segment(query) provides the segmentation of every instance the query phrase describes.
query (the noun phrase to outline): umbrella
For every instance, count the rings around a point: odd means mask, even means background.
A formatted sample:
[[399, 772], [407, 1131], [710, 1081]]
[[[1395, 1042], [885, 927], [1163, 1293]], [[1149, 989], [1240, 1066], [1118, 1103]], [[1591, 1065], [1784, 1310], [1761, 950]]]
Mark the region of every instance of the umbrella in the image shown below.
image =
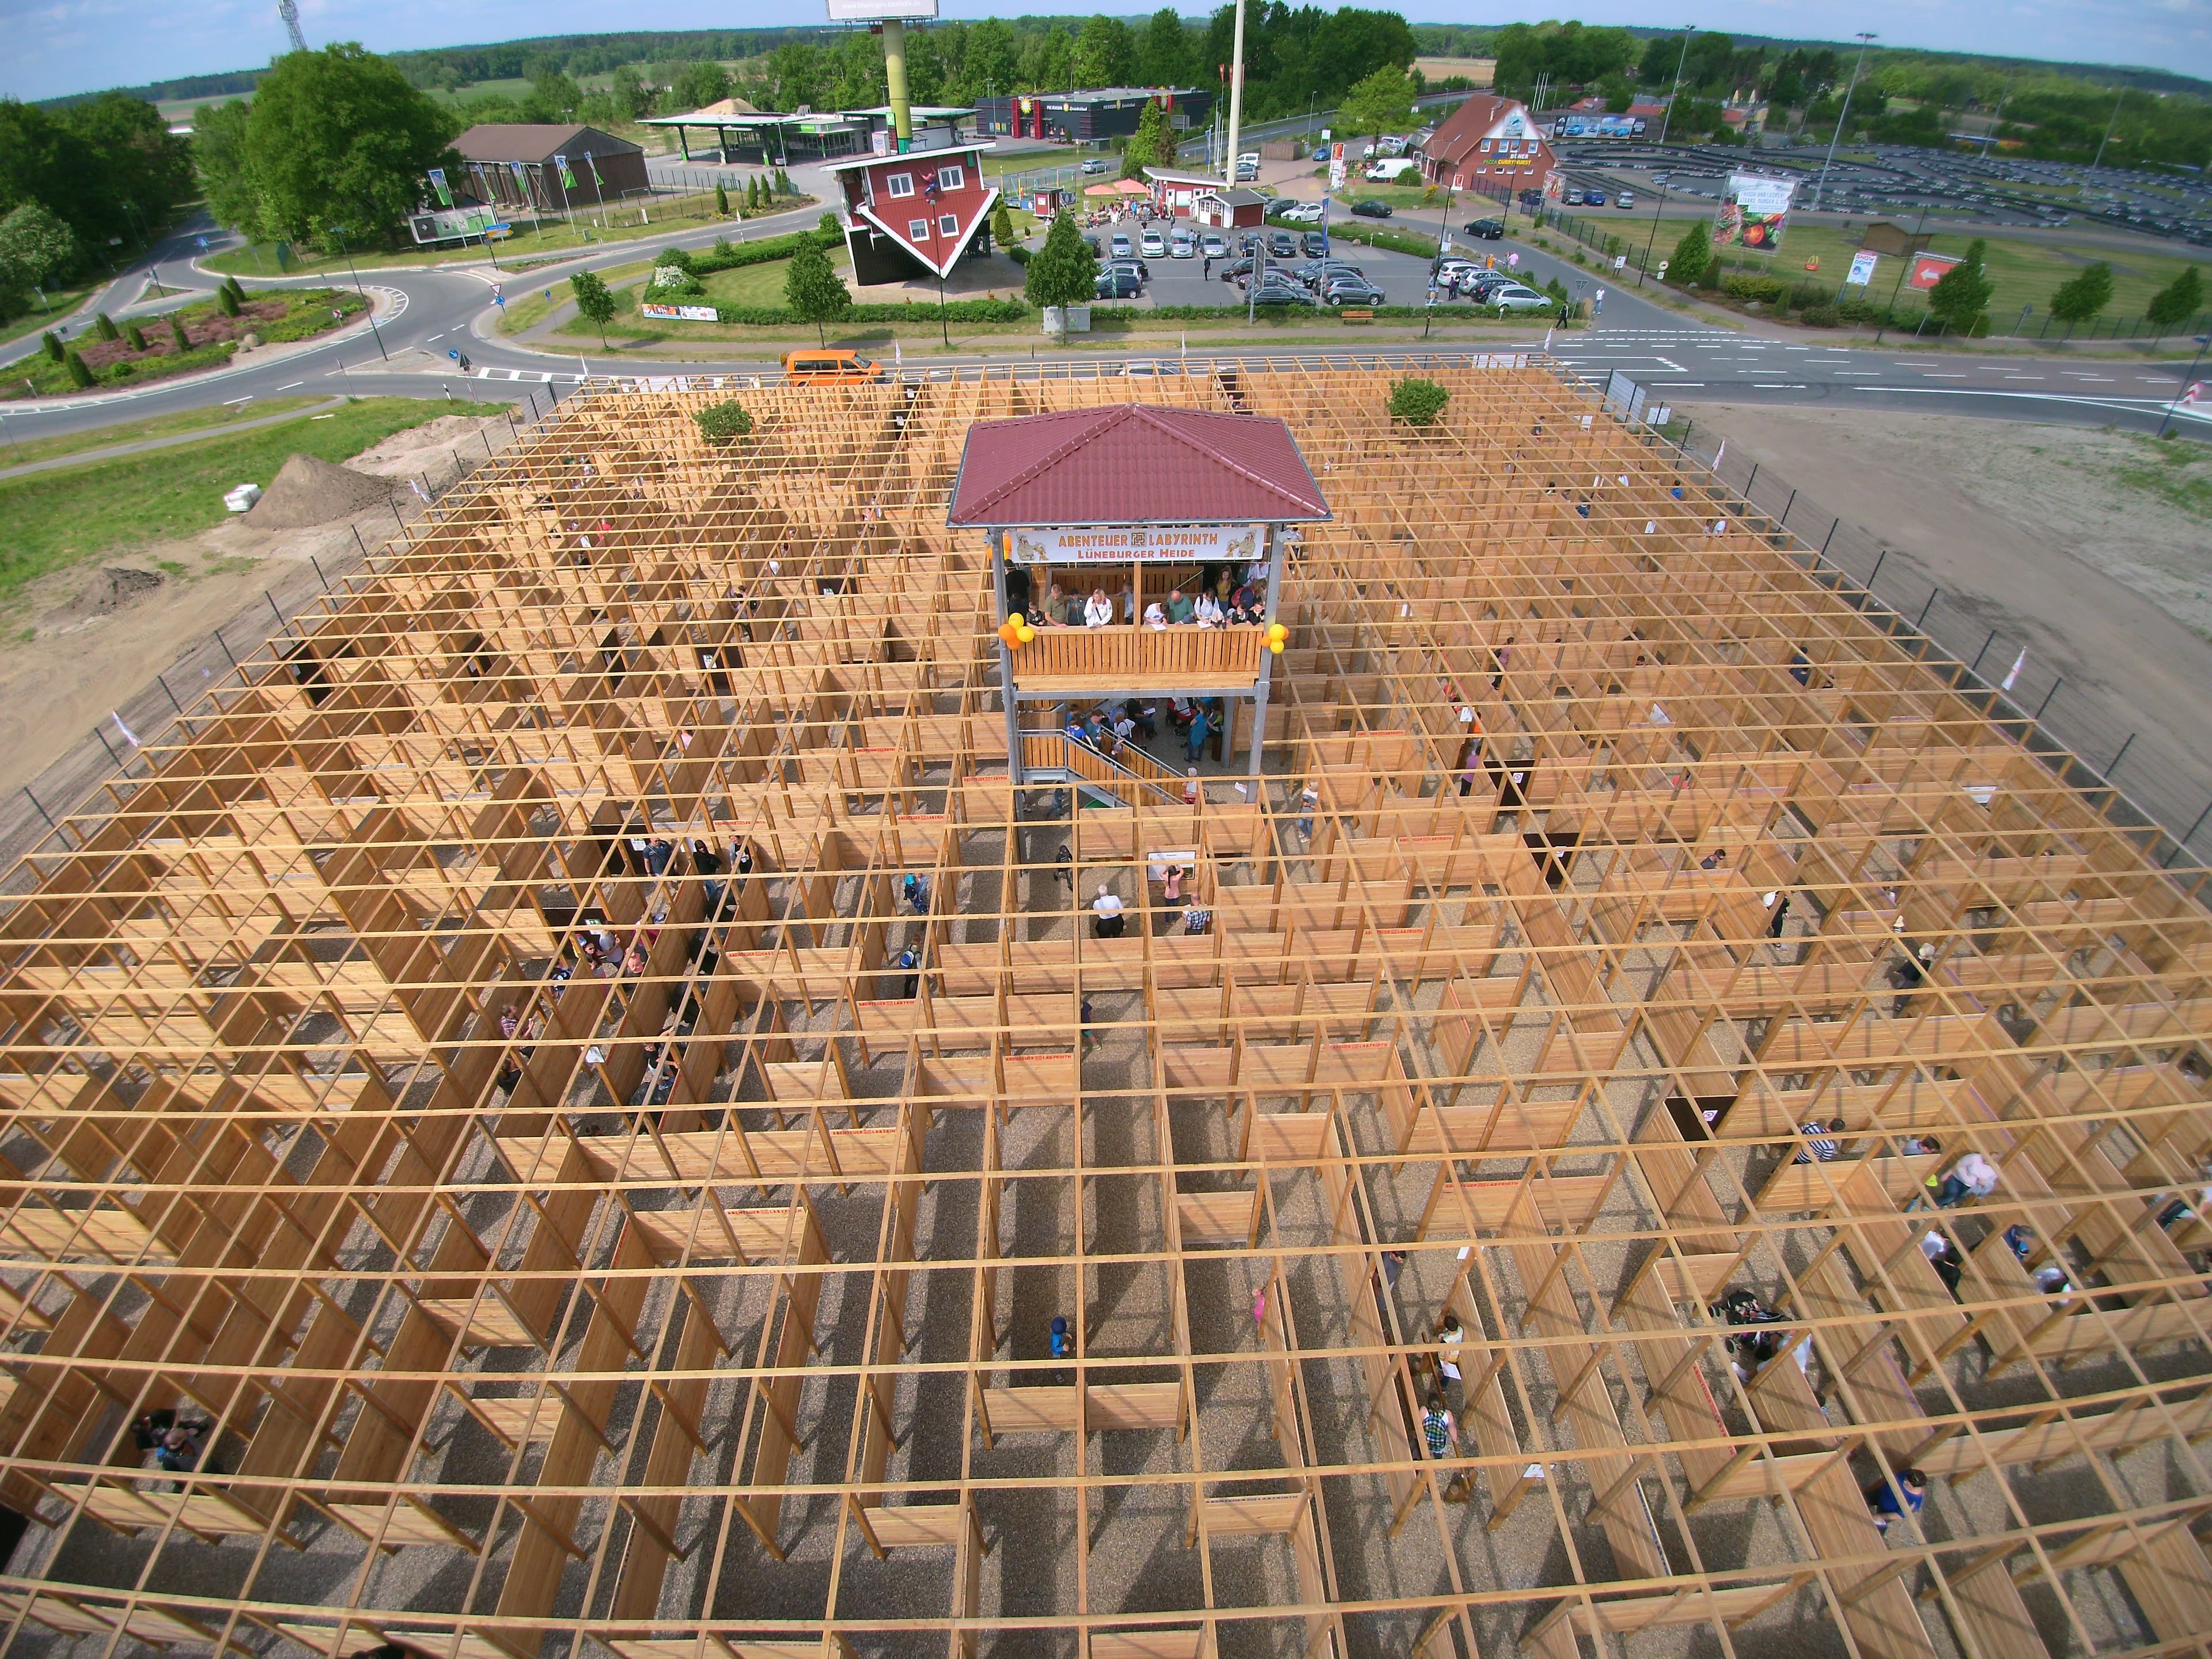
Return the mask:
[[1147, 185], [1133, 179], [1122, 179], [1116, 182], [1113, 187], [1115, 191], [1125, 195], [1148, 195], [1152, 192]]
[[1087, 197], [1112, 197], [1120, 193], [1116, 186], [1111, 184], [1102, 183], [1090, 185], [1085, 188], [1083, 194]]

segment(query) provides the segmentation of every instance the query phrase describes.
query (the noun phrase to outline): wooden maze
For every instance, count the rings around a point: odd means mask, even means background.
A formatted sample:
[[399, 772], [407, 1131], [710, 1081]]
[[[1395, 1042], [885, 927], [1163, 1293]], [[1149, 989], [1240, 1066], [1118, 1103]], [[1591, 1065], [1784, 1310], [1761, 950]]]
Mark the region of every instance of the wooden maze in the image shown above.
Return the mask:
[[[0, 1626], [24, 1651], [351, 1654], [388, 1637], [453, 1659], [929, 1655], [1841, 1654], [2007, 1659], [2206, 1651], [2212, 1625], [2212, 1310], [2204, 1273], [2212, 939], [2195, 871], [2168, 871], [1914, 646], [1538, 363], [1496, 359], [1434, 371], [1454, 394], [1440, 430], [1390, 429], [1384, 368], [1226, 372], [1142, 382], [1146, 398], [1284, 416], [1333, 506], [1288, 570], [1263, 778], [1242, 799], [1240, 755], [1192, 808], [1160, 787], [1058, 816], [1009, 778], [984, 544], [945, 529], [945, 499], [969, 422], [1126, 397], [1134, 382], [1049, 377], [743, 392], [759, 428], [733, 452], [703, 447], [690, 413], [724, 392], [597, 391], [572, 401], [350, 592], [201, 707], [19, 879], [6, 927], [0, 1500], [31, 1520], [0, 1583]], [[1447, 1312], [1462, 1319], [1455, 1454], [1431, 1460], [1417, 1429]], [[1735, 1367], [1714, 1298], [1754, 1290], [1787, 1332], [1771, 1358]], [[157, 1470], [131, 1429], [149, 1410], [210, 1425], [188, 1468]], [[1926, 1508], [1878, 1532], [1865, 1491], [1909, 1464], [1931, 1475]], [[2002, 1171], [1995, 1192], [1937, 1212], [1927, 1181], [1972, 1149]], [[1192, 934], [1160, 897], [1170, 853], [1214, 924]], [[1095, 939], [1081, 910], [1103, 882], [1129, 904], [1126, 936]], [[635, 954], [603, 976], [579, 952], [587, 933]], [[1955, 1291], [1921, 1247], [1932, 1230], [1957, 1253]], [[1892, 972], [1924, 942], [1933, 966], [1901, 994]], [[1791, 1162], [1835, 1118], [1833, 1161]]]

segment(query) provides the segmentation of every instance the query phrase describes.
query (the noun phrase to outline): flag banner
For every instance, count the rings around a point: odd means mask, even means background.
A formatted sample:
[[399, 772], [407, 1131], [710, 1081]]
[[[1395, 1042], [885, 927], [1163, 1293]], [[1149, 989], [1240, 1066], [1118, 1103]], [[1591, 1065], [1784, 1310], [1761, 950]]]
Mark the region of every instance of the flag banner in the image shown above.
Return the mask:
[[564, 189], [574, 190], [577, 187], [577, 182], [564, 155], [556, 155], [552, 158], [558, 176]]
[[2024, 666], [2026, 653], [2023, 647], [2001, 683], [2001, 689], [2008, 691], [2013, 690]]
[[445, 170], [441, 168], [428, 169], [428, 176], [439, 198], [441, 207], [452, 208], [454, 204]]

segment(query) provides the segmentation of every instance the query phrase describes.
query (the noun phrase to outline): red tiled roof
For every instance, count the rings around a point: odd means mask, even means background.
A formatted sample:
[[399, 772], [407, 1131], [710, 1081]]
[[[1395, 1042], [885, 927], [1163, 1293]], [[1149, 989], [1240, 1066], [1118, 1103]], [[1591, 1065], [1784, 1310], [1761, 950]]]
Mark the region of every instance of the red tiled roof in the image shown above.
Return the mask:
[[986, 526], [1299, 521], [1328, 518], [1329, 510], [1284, 421], [1270, 417], [1139, 404], [1121, 404], [976, 423], [969, 432], [947, 520], [953, 526]]

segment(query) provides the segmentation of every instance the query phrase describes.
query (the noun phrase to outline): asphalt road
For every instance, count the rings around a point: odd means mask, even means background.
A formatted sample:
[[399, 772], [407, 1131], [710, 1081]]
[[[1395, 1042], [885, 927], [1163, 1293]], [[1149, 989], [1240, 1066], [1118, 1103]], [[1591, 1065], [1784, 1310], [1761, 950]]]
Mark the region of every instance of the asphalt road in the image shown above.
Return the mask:
[[[1516, 240], [1472, 244], [1478, 254], [1519, 257], [1518, 270], [1540, 286], [1556, 274], [1580, 297], [1605, 296], [1593, 327], [1553, 336], [1553, 354], [1595, 379], [1617, 371], [1647, 385], [1660, 400], [1690, 404], [1706, 400], [1940, 410], [1972, 417], [2154, 427], [2180, 389], [2188, 361], [1992, 358], [1914, 351], [1910, 344], [1826, 346], [1707, 325]], [[618, 243], [518, 276], [481, 264], [362, 272], [362, 283], [379, 296], [375, 332], [359, 324], [274, 360], [121, 392], [0, 404], [0, 431], [28, 439], [276, 395], [394, 395], [509, 399], [520, 390], [572, 387], [586, 375], [755, 374], [776, 366], [761, 358], [648, 359], [608, 352], [545, 353], [496, 334], [495, 283], [514, 294], [555, 286], [577, 270], [631, 263], [653, 246], [705, 246], [726, 230], [713, 226], [659, 240]], [[201, 234], [216, 252], [234, 242], [225, 232], [189, 226], [86, 303], [70, 332], [80, 332], [100, 307], [119, 319], [141, 318], [211, 292], [216, 279], [188, 265]], [[1426, 288], [1423, 259], [1338, 243], [1396, 303], [1419, 303]], [[1204, 279], [1198, 260], [1152, 259], [1157, 303], [1220, 303], [1237, 290]], [[1207, 345], [1223, 356], [1328, 357], [1346, 350], [1419, 349], [1379, 340], [1371, 346], [1245, 349], [1209, 333]], [[778, 234], [815, 222], [819, 206], [747, 224], [747, 238]], [[1435, 233], [1445, 222], [1443, 210], [1401, 213], [1389, 223]], [[2175, 425], [2212, 437], [2212, 413], [2182, 412]], [[1495, 337], [1503, 349], [1541, 345], [1545, 330]], [[156, 264], [173, 293], [160, 298], [148, 291], [146, 264]], [[0, 364], [38, 349], [33, 336], [0, 349]], [[1008, 355], [928, 357], [933, 366], [1006, 360]], [[829, 184], [800, 168], [800, 185], [827, 199]], [[1491, 210], [1480, 203], [1456, 204], [1453, 222]], [[293, 285], [330, 285], [331, 276], [289, 278]], [[472, 360], [465, 375], [449, 355], [458, 351]], [[173, 285], [189, 278], [194, 289], [179, 297]]]

